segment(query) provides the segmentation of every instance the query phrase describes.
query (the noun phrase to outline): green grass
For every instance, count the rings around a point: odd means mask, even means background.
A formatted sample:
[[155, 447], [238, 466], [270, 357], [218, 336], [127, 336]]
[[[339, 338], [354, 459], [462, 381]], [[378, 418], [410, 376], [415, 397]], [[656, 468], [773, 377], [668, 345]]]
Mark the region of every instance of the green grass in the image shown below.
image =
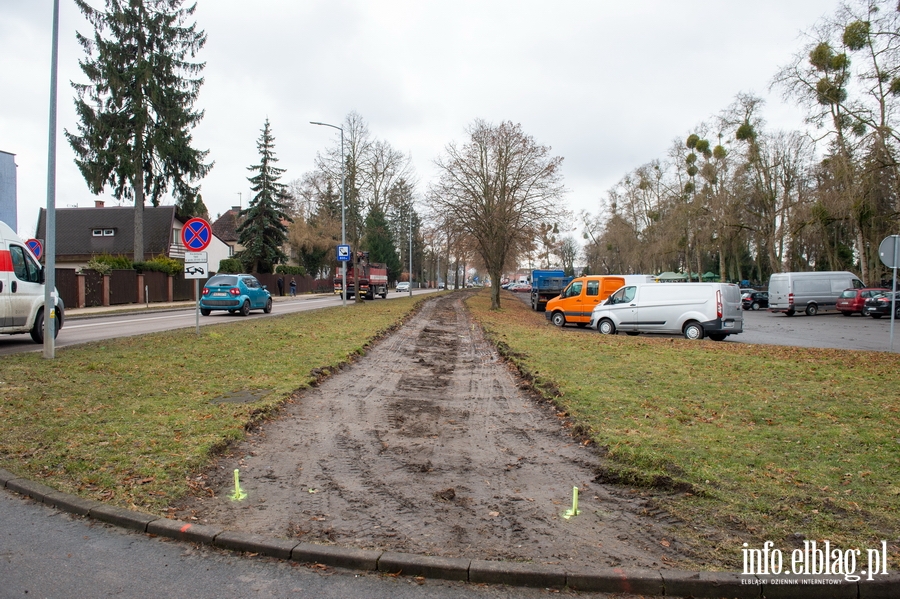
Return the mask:
[[[241, 439], [247, 427], [272, 413], [297, 390], [306, 387], [336, 367], [363, 353], [366, 345], [398, 324], [415, 306], [417, 299], [395, 299], [270, 318], [202, 327], [199, 337], [193, 328], [157, 334], [106, 341], [59, 350], [55, 360], [44, 360], [39, 353], [4, 356], [0, 366], [0, 468], [42, 481], [60, 490], [159, 513], [173, 500], [184, 495], [191, 483], [191, 474], [208, 463], [211, 456], [229, 443]], [[249, 404], [210, 403], [216, 397], [243, 390], [270, 390], [264, 398]]]
[[[900, 480], [900, 403], [897, 386], [900, 358], [897, 354], [689, 341], [649, 336], [608, 336], [558, 329], [511, 297], [504, 300], [501, 312], [491, 312], [486, 295], [469, 300], [469, 308], [522, 373], [571, 417], [576, 430], [604, 449], [610, 465], [602, 478], [636, 487], [667, 490], [658, 503], [687, 523], [683, 530], [707, 564], [739, 565], [743, 541], [757, 548], [766, 539], [787, 551], [797, 546], [797, 533], [808, 539], [830, 539], [833, 546], [876, 548], [886, 539], [895, 564], [900, 556]], [[721, 525], [727, 529], [725, 535], [708, 529]]]

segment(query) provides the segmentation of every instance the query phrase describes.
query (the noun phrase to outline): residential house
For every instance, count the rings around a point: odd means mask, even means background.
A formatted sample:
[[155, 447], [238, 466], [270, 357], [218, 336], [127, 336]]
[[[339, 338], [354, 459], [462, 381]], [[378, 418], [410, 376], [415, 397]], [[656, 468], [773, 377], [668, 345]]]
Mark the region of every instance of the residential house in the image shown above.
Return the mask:
[[[105, 207], [103, 201], [96, 201], [93, 208], [55, 208], [56, 228], [55, 260], [57, 268], [83, 268], [92, 257], [102, 254], [134, 258], [134, 208], [130, 206]], [[160, 255], [175, 259], [183, 259], [186, 249], [181, 240], [182, 221], [177, 218], [174, 206], [146, 206], [144, 210], [144, 255], [145, 261]], [[217, 271], [220, 260], [230, 257], [230, 247], [215, 235], [206, 249], [210, 270]], [[46, 240], [46, 212], [43, 208], [39, 211], [36, 238]]]

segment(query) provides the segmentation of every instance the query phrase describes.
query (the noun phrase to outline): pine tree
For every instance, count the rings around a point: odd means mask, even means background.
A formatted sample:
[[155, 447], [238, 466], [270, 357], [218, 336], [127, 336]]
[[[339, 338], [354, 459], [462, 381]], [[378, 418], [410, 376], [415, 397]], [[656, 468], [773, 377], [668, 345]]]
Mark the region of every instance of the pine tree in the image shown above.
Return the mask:
[[386, 264], [390, 280], [395, 281], [399, 279], [403, 269], [399, 259], [395, 242], [384, 213], [377, 207], [372, 207], [366, 219], [365, 245], [369, 252], [369, 258], [371, 262]]
[[198, 188], [194, 183], [204, 177], [213, 165], [202, 163], [208, 153], [191, 147], [191, 131], [203, 117], [203, 112], [192, 109], [203, 81], [200, 75], [205, 63], [191, 62], [206, 43], [206, 33], [185, 22], [194, 14], [196, 4], [182, 9], [183, 0], [106, 0], [106, 11], [95, 9], [84, 0], [74, 0], [95, 31], [92, 39], [77, 33], [77, 39], [87, 55], [80, 65], [90, 84], [72, 83], [77, 95], [75, 103], [79, 119], [79, 135], [65, 133], [77, 156], [76, 162], [91, 192], [99, 195], [108, 184], [117, 199], [133, 199], [135, 206], [135, 234], [134, 261], [143, 261], [143, 208], [146, 196], [157, 207], [161, 196], [171, 188], [175, 198], [193, 206], [198, 200]]
[[288, 258], [281, 249], [287, 238], [286, 222], [292, 222], [287, 213], [287, 204], [285, 200], [288, 188], [278, 181], [285, 170], [274, 166], [277, 161], [274, 152], [274, 139], [267, 118], [257, 145], [261, 160], [259, 164], [247, 168], [258, 173], [248, 178], [251, 183], [251, 190], [257, 193], [251, 200], [248, 208], [240, 212], [242, 222], [238, 228], [239, 242], [245, 248], [240, 255], [241, 261], [250, 272], [271, 273], [276, 264], [286, 262]]

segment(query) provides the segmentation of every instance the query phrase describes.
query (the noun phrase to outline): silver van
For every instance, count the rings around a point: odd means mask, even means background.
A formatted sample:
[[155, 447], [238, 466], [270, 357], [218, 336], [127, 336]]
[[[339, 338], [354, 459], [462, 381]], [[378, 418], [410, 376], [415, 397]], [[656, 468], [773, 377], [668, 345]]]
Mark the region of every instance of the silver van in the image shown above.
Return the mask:
[[843, 271], [826, 271], [822, 272], [794, 272], [771, 274], [769, 281], [769, 312], [782, 312], [788, 316], [792, 316], [797, 312], [802, 311], [807, 315], [812, 316], [823, 310], [835, 310], [838, 300], [845, 289], [866, 287], [862, 281], [851, 272]]
[[605, 302], [595, 307], [592, 313], [590, 326], [603, 334], [616, 334], [619, 330], [631, 335], [653, 332], [684, 335], [687, 339], [701, 339], [706, 336], [715, 341], [722, 341], [729, 335], [741, 333], [743, 317], [739, 289], [737, 285], [718, 283], [655, 283], [624, 286], [611, 295]]

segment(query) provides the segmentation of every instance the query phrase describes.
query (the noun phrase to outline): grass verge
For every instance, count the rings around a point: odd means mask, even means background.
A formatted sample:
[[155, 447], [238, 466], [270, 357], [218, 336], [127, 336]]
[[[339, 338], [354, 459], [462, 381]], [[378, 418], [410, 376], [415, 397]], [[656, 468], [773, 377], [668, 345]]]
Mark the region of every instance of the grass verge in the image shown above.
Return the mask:
[[[421, 300], [404, 298], [364, 303], [277, 317], [201, 327], [200, 336], [190, 329], [106, 341], [59, 350], [55, 360], [44, 360], [38, 352], [3, 357], [0, 373], [0, 468], [47, 483], [60, 490], [158, 513], [187, 491], [192, 473], [204, 466], [216, 451], [243, 437], [245, 429], [274, 411], [297, 390], [306, 387], [365, 351], [365, 346], [399, 324]], [[268, 392], [263, 398], [248, 404], [210, 403], [216, 398], [247, 390]]]
[[897, 390], [900, 355], [885, 353], [705, 342], [649, 336], [608, 336], [558, 328], [509, 295], [498, 312], [489, 310], [489, 297], [484, 292], [468, 300], [469, 309], [505, 355], [536, 388], [566, 412], [579, 433], [602, 448], [610, 465], [597, 479], [660, 490], [659, 505], [683, 520], [685, 537], [711, 566], [741, 566], [742, 542], [759, 549], [768, 539], [787, 556], [805, 540], [830, 540], [832, 547], [863, 549], [879, 549], [885, 539], [893, 565], [900, 561], [900, 481], [900, 401]]

